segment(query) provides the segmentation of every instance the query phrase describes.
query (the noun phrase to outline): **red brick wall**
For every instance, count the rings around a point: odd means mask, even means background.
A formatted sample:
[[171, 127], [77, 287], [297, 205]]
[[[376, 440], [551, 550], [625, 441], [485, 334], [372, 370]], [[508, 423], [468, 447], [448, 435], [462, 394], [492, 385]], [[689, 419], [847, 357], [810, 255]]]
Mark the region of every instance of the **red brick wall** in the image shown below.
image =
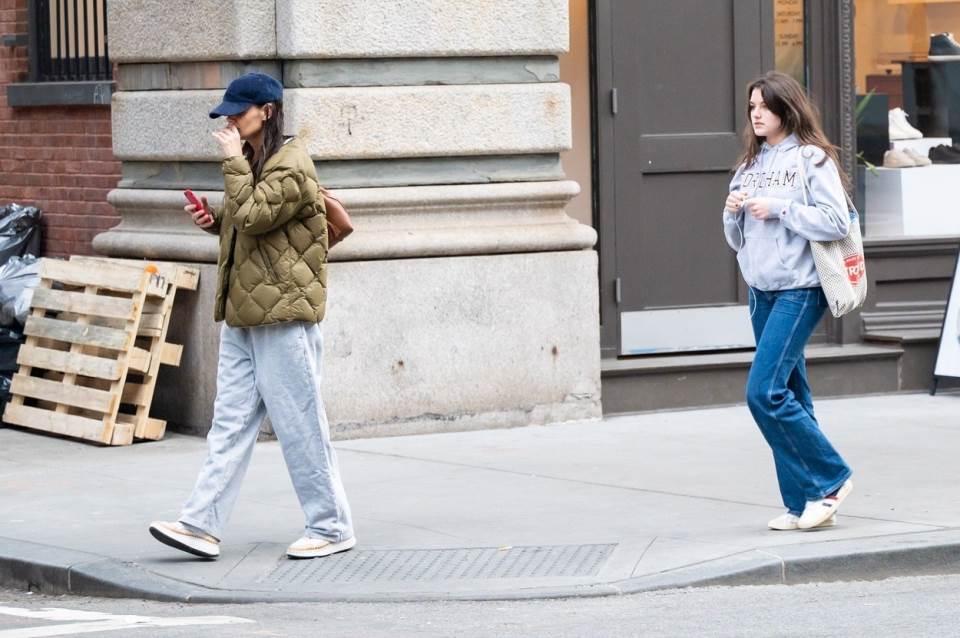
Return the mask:
[[[108, 106], [8, 108], [6, 97], [6, 84], [25, 80], [29, 65], [26, 47], [4, 47], [0, 44], [0, 206], [13, 202], [38, 206], [44, 212], [44, 254], [54, 256], [74, 254], [92, 254], [91, 240], [98, 233], [117, 224], [120, 218], [105, 199], [107, 194], [120, 179], [120, 164], [113, 156], [111, 148], [110, 110]], [[27, 34], [27, 0], [0, 0], [0, 34]]]

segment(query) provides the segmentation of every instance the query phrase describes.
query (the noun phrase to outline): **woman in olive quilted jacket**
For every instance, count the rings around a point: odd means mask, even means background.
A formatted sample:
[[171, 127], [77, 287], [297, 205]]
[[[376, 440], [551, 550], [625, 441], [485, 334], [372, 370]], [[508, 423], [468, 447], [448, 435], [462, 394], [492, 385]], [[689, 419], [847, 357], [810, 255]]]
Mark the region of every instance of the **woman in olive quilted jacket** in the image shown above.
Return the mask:
[[326, 290], [327, 233], [324, 201], [312, 160], [299, 138], [283, 138], [282, 85], [267, 75], [252, 72], [230, 82], [222, 103], [209, 114], [212, 118], [227, 116], [227, 126], [213, 134], [222, 153], [225, 187], [223, 208], [185, 206], [197, 226], [220, 236], [215, 320], [222, 321], [217, 386], [212, 427], [208, 435], [208, 455], [192, 492], [177, 522], [153, 522], [149, 532], [162, 543], [204, 558], [218, 558], [221, 534], [231, 512], [264, 417], [269, 414], [306, 519], [304, 535], [287, 548], [290, 558], [313, 558], [348, 550], [355, 545], [351, 517], [330, 435], [319, 384], [323, 345], [320, 323], [325, 312]]

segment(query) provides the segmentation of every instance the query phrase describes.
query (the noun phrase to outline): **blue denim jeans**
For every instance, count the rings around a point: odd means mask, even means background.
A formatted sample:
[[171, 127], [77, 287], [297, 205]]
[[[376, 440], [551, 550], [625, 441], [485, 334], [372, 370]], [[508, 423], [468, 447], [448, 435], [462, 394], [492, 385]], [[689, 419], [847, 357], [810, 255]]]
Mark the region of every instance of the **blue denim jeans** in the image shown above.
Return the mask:
[[747, 381], [746, 398], [750, 411], [772, 451], [783, 502], [790, 513], [800, 516], [807, 501], [820, 499], [836, 491], [851, 475], [850, 469], [821, 431], [816, 419], [804, 361], [804, 347], [828, 306], [821, 287], [778, 291], [762, 291], [750, 288], [749, 310], [757, 347]]

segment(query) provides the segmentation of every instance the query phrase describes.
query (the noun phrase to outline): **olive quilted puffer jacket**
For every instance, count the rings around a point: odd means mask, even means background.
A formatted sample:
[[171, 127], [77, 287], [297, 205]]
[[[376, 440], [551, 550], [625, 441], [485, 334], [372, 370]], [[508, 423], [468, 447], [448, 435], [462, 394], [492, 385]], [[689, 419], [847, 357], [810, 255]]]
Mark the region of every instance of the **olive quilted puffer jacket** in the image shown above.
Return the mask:
[[225, 181], [224, 205], [220, 210], [214, 212], [215, 226], [208, 230], [219, 233], [220, 242], [215, 310], [215, 320], [236, 327], [249, 327], [291, 321], [319, 322], [324, 318], [326, 298], [326, 268], [328, 243], [324, 205], [313, 162], [300, 139], [292, 138], [265, 162], [260, 180], [256, 182], [247, 159], [238, 156], [225, 159], [222, 164]]

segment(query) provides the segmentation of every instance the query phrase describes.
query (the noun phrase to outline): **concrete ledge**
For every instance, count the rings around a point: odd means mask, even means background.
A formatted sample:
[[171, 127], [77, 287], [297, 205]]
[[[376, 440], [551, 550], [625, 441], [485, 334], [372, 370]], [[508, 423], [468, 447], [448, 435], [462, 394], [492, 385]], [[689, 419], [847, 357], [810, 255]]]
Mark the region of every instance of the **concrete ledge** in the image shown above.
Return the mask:
[[[596, 231], [567, 217], [565, 206], [580, 189], [574, 181], [348, 189], [336, 191], [350, 213], [357, 230], [349, 239], [332, 250], [329, 258], [334, 261], [576, 250], [592, 248], [596, 240]], [[96, 251], [112, 256], [215, 262], [217, 257], [217, 238], [195, 228], [183, 209], [185, 201], [180, 190], [115, 189], [109, 193], [108, 200], [121, 214], [121, 224], [95, 237], [93, 244]], [[222, 191], [199, 191], [214, 206], [221, 205]]]
[[277, 41], [280, 58], [345, 58], [552, 54], [564, 53], [569, 47], [568, 4], [566, 0], [485, 0], [481, 2], [464, 2], [460, 0], [365, 0], [361, 3], [354, 0], [288, 0], [277, 3]]
[[[102, 254], [114, 257], [139, 257], [151, 259], [210, 262], [216, 262], [218, 251], [218, 238], [197, 229], [183, 209], [187, 202], [180, 190], [151, 191], [127, 189], [117, 189], [108, 193], [108, 202], [120, 213], [121, 221], [118, 225], [96, 236], [92, 243], [95, 250]], [[210, 205], [214, 207], [222, 206], [223, 193], [219, 191], [196, 191], [198, 196], [206, 196]]]
[[[754, 350], [745, 351], [723, 352], [700, 354], [686, 354], [603, 360], [604, 375], [617, 376], [699, 369], [720, 369], [749, 367], [754, 357]], [[875, 346], [859, 344], [852, 344], [844, 346], [824, 345], [809, 346], [805, 351], [806, 361], [879, 359], [898, 358], [902, 353], [902, 349], [895, 346]]]
[[[619, 414], [658, 410], [736, 404], [743, 403], [746, 379], [754, 355], [753, 351], [684, 355], [603, 361], [602, 372], [605, 414]], [[901, 347], [853, 344], [844, 346], [826, 345], [808, 347], [806, 351], [808, 372], [815, 397], [822, 397], [894, 392], [901, 390], [901, 362], [904, 352]]]
[[107, 14], [110, 54], [111, 61], [117, 63], [187, 60], [235, 60], [276, 57], [277, 49], [275, 0], [233, 0], [227, 4], [220, 0], [111, 0]]
[[[331, 160], [556, 153], [571, 148], [571, 113], [569, 86], [558, 83], [535, 84], [288, 89], [284, 96], [286, 133], [301, 136], [315, 160]], [[217, 161], [219, 157], [211, 133], [224, 125], [206, 115], [222, 96], [220, 91], [128, 91], [113, 94], [113, 151], [118, 160], [193, 161]], [[169, 125], [176, 121], [179, 134], [170, 137]]]

